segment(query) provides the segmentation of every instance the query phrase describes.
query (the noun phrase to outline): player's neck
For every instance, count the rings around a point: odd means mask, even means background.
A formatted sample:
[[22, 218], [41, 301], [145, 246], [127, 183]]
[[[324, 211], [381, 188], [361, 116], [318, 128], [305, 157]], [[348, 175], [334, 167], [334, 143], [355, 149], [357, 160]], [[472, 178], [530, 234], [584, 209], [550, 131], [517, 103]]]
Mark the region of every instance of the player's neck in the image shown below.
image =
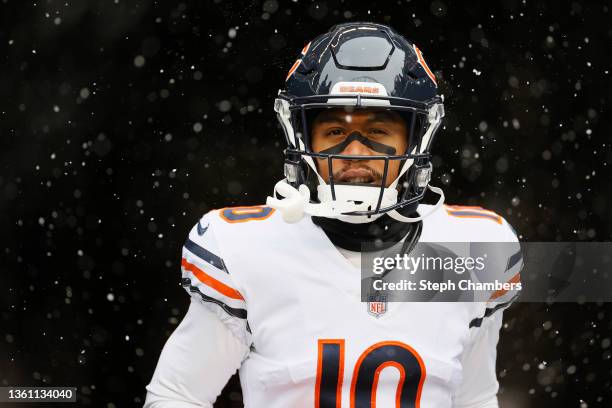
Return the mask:
[[335, 219], [320, 217], [312, 217], [313, 222], [322, 228], [330, 240], [336, 246], [348, 250], [358, 252], [362, 251], [362, 244], [375, 244], [368, 246], [375, 250], [380, 250], [385, 249], [400, 241], [413, 232], [420, 232], [421, 228], [417, 228], [417, 223], [405, 223], [397, 221], [385, 214], [374, 221], [369, 223], [357, 224], [348, 223]]

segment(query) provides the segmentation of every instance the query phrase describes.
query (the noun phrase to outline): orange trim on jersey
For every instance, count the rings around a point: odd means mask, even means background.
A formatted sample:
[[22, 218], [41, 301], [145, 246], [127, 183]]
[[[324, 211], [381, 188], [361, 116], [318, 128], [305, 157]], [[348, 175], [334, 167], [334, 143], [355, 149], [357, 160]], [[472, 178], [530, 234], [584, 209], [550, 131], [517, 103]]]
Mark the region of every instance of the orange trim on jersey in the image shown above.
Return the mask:
[[340, 357], [339, 366], [338, 381], [336, 393], [336, 397], [338, 402], [337, 404], [337, 408], [341, 408], [342, 392], [343, 381], [344, 373], [344, 358], [345, 354], [344, 349], [344, 339], [340, 339]]
[[301, 59], [297, 59], [299, 60], [296, 60], [292, 67], [290, 69], [287, 75], [286, 80], [287, 81], [299, 66], [302, 60]]
[[376, 408], [376, 396], [378, 383], [380, 374], [384, 368], [391, 366], [397, 368], [400, 373], [400, 379], [397, 386], [396, 393], [396, 398], [395, 400], [396, 408], [400, 408], [402, 406], [400, 404], [403, 384], [406, 376], [404, 367], [396, 361], [387, 361], [378, 366], [374, 374], [373, 384], [372, 386], [371, 407]]
[[497, 222], [498, 224], [502, 224], [502, 219], [503, 218], [498, 215], [494, 214], [496, 215], [486, 213], [482, 213], [478, 214], [475, 212], [471, 214], [462, 214], [458, 212], [448, 211], [447, 209], [447, 213], [452, 216], [459, 218], [469, 218], [488, 219]]
[[437, 88], [437, 82], [435, 78], [435, 76], [428, 66], [423, 57], [422, 53], [419, 48], [415, 45], [413, 43], [413, 46], [418, 58], [418, 61], [420, 64], [424, 69], [429, 77], [434, 83]]
[[320, 389], [322, 376], [323, 350], [324, 344], [335, 344], [339, 345], [339, 363], [338, 380], [336, 390], [336, 408], [341, 408], [342, 393], [342, 389], [344, 373], [344, 359], [345, 339], [318, 339], [318, 347], [317, 370], [315, 388], [315, 408], [320, 408]]
[[462, 218], [484, 218], [489, 219], [498, 223], [498, 224], [502, 224], [502, 217], [492, 211], [476, 206], [468, 206], [448, 205], [444, 205], [447, 214], [455, 217]]
[[491, 210], [487, 210], [482, 207], [478, 206], [468, 206], [454, 205], [444, 204], [445, 207], [450, 208], [454, 210], [462, 209], [471, 210], [476, 210], [489, 211]]
[[236, 290], [209, 275], [204, 271], [195, 265], [190, 263], [184, 258], [183, 258], [181, 262], [181, 266], [186, 270], [192, 273], [199, 281], [208, 286], [214, 289], [225, 296], [230, 298], [240, 300], [244, 300], [243, 296]]
[[[498, 298], [506, 294], [509, 290], [507, 289], [500, 289], [492, 294], [492, 295], [489, 299], [489, 300], [493, 300]], [[518, 283], [520, 280], [520, 272], [519, 272], [509, 280], [505, 283]]]
[[[269, 218], [275, 211], [276, 209], [260, 205], [256, 205], [255, 206], [227, 207], [219, 209], [219, 216], [227, 222], [232, 223], [246, 222], [254, 220], [264, 220]], [[267, 209], [271, 210], [268, 214], [262, 217], [253, 217], [241, 219], [235, 219], [233, 220], [228, 218], [224, 215], [224, 211], [229, 210], [227, 209], [231, 210], [232, 214], [239, 215], [251, 214], [255, 215], [263, 213]]]
[[496, 216], [500, 216], [498, 214], [493, 211], [484, 208], [479, 206], [469, 206], [451, 205], [447, 205], [445, 204], [444, 206], [452, 211], [459, 211], [463, 210], [468, 211], [472, 211], [486, 213]]
[[305, 45], [301, 52], [302, 55], [305, 55], [310, 47], [311, 43], [310, 41], [309, 43]]
[[[415, 349], [408, 345], [398, 341], [382, 341], [371, 346], [362, 353], [356, 363], [353, 372], [353, 377], [351, 382], [350, 403], [350, 408], [355, 408], [355, 389], [360, 367], [364, 358], [372, 351], [378, 348], [389, 345], [401, 347], [407, 350], [416, 358], [421, 370], [421, 376], [416, 395], [415, 408], [420, 408], [420, 402], [422, 390], [426, 375], [425, 365], [421, 357]], [[399, 408], [399, 402], [395, 404]], [[396, 392], [396, 399], [398, 394]]]

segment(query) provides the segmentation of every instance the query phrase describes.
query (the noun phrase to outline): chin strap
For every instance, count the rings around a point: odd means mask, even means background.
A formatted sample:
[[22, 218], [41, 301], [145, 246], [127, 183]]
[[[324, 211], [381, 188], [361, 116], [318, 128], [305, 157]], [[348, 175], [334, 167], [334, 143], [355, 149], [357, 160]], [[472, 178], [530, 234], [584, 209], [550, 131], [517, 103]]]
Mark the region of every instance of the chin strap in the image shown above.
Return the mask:
[[[271, 207], [280, 211], [284, 221], [290, 223], [295, 223], [301, 220], [306, 213], [312, 216], [329, 217], [336, 217], [355, 210], [353, 203], [345, 203], [333, 201], [321, 203], [310, 203], [310, 191], [306, 185], [300, 185], [298, 190], [285, 180], [281, 180], [275, 184], [273, 196], [267, 197], [266, 204]], [[396, 210], [389, 211], [387, 214], [392, 218], [401, 222], [412, 223], [420, 221], [434, 212], [444, 203], [444, 194], [441, 188], [435, 187], [428, 185], [429, 189], [440, 196], [439, 200], [429, 212], [421, 216], [412, 218], [403, 216]], [[277, 193], [284, 198], [280, 199], [276, 198]]]
[[445, 198], [443, 191], [441, 188], [428, 185], [428, 189], [433, 192], [440, 196], [437, 202], [430, 211], [424, 214], [417, 217], [406, 217], [401, 214], [396, 210], [390, 211], [386, 213], [392, 218], [398, 221], [409, 223], [419, 222], [430, 215], [441, 207], [444, 202]]

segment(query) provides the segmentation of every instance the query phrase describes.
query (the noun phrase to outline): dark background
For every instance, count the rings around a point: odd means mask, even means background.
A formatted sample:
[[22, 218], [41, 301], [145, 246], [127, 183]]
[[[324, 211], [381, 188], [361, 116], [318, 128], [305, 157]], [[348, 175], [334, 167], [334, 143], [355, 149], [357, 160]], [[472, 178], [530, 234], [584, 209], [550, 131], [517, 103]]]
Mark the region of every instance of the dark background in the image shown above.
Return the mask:
[[[611, 79], [612, 19], [608, 2], [502, 1], [489, 2], [407, 1], [370, 2], [326, 1], [149, 1], [103, 0], [42, 1], [0, 0], [0, 386], [78, 386], [80, 406], [117, 407], [141, 405], [161, 348], [187, 309], [188, 297], [179, 286], [180, 247], [189, 229], [206, 210], [230, 205], [263, 203], [282, 171], [281, 138], [272, 109], [273, 99], [302, 46], [337, 22], [363, 20], [389, 23], [419, 46], [437, 76], [446, 99], [447, 118], [436, 142], [434, 185], [444, 186], [449, 204], [479, 204], [508, 218], [524, 241], [609, 241], [612, 228], [610, 181], [611, 148], [609, 99]], [[608, 304], [517, 304], [507, 312], [498, 355], [502, 407], [608, 407], [612, 401], [611, 322], [612, 307]], [[218, 407], [240, 406], [240, 391], [235, 379], [218, 401]]]

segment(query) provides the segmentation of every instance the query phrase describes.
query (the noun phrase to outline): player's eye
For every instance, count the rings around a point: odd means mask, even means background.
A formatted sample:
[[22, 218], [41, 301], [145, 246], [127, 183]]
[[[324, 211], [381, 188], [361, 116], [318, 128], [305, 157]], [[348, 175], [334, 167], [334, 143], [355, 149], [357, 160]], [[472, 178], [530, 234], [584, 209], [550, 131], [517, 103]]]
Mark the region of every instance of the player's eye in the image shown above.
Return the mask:
[[387, 135], [388, 133], [385, 129], [379, 128], [371, 128], [368, 133], [376, 135]]
[[332, 128], [327, 131], [325, 135], [328, 136], [336, 136], [343, 135], [344, 133], [344, 129], [340, 128]]

